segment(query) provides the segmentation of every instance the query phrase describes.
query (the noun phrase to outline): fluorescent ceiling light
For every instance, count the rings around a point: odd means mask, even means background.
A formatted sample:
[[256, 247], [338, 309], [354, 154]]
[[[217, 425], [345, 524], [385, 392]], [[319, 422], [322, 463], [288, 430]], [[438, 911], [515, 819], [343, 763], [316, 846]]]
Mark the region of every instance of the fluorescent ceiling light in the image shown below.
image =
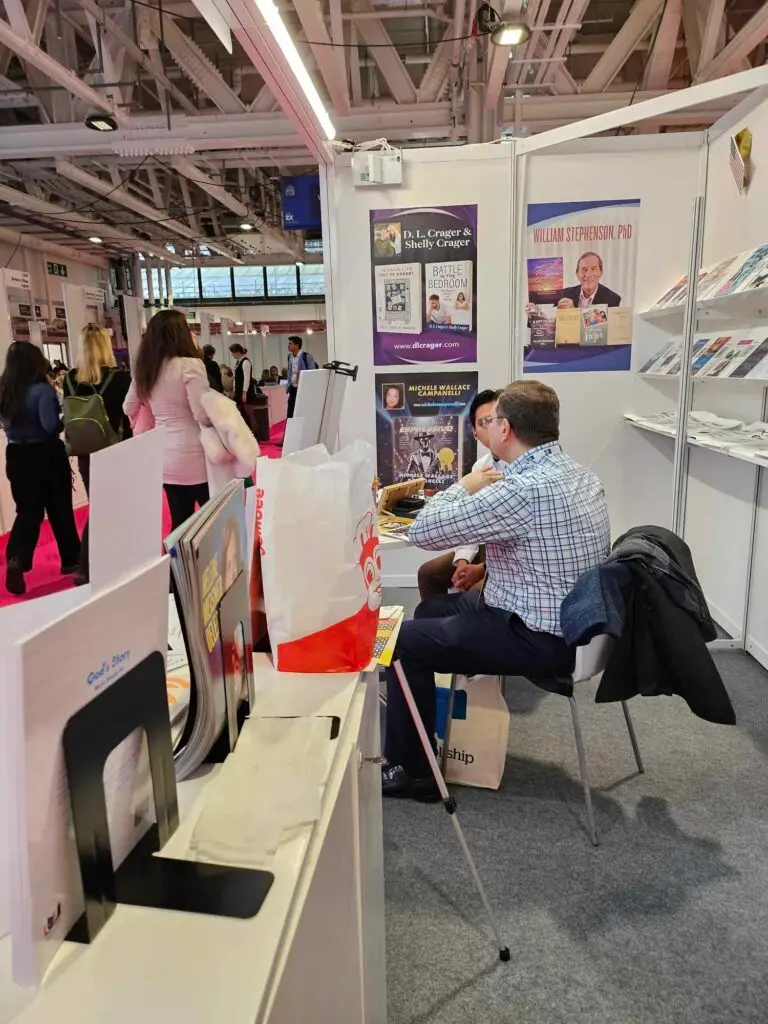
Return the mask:
[[250, 223], [244, 222], [240, 224], [240, 230], [245, 231], [249, 231], [253, 230], [253, 226]]
[[333, 140], [336, 136], [336, 132], [321, 98], [273, 0], [253, 0], [274, 36], [285, 58], [303, 91], [328, 140]]
[[502, 22], [491, 34], [491, 42], [496, 45], [513, 47], [518, 46], [527, 41], [531, 35], [531, 30], [527, 25], [521, 22]]
[[103, 244], [103, 239], [99, 237], [94, 235], [95, 236], [90, 236], [88, 240], [92, 243], [95, 244]]

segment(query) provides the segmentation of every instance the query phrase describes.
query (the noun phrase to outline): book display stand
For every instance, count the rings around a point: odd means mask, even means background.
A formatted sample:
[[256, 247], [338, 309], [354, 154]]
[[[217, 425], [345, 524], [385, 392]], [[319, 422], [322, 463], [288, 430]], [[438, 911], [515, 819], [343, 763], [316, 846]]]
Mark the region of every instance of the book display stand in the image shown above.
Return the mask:
[[[91, 943], [114, 911], [116, 903], [239, 918], [253, 917], [260, 909], [275, 877], [266, 871], [184, 861], [157, 855], [176, 829], [179, 821], [176, 782], [168, 720], [165, 662], [158, 651], [143, 660], [69, 719], [62, 739], [86, 910], [66, 938], [72, 941]], [[112, 862], [104, 785], [104, 767], [109, 754], [136, 729], [146, 731], [153, 794], [157, 821], [116, 871]]]

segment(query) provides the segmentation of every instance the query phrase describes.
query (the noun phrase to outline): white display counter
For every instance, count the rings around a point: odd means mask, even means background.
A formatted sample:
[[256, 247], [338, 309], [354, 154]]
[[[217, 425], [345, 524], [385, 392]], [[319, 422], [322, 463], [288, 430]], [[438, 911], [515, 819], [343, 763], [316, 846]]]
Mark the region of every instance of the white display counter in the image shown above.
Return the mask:
[[263, 392], [268, 398], [269, 422], [270, 427], [287, 419], [287, 412], [288, 398], [286, 388], [282, 385], [270, 385], [262, 388]]
[[[178, 1020], [190, 1024], [312, 1023], [317, 1024], [382, 1024], [386, 1021], [383, 862], [380, 768], [372, 761], [379, 753], [378, 683], [358, 676], [302, 676], [276, 673], [266, 659], [257, 658], [255, 669], [258, 691], [254, 712], [257, 717], [338, 716], [341, 730], [333, 745], [319, 820], [279, 847], [272, 866], [275, 881], [260, 912], [249, 921], [119, 905], [92, 946], [65, 943], [38, 994], [9, 985], [10, 939], [0, 942], [0, 1022], [19, 1024], [135, 1024], [165, 1024]], [[182, 824], [166, 848], [168, 855], [183, 856], [213, 770], [178, 787]]]

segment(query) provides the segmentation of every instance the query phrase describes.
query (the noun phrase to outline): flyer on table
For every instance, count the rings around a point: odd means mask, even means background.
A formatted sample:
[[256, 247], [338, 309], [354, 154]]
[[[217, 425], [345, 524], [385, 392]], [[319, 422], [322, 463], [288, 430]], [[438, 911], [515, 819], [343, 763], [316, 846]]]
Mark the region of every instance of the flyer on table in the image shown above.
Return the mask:
[[640, 199], [620, 199], [573, 202], [528, 204], [527, 211], [527, 301], [525, 310], [530, 336], [524, 359], [524, 373], [630, 370]]
[[376, 366], [421, 363], [476, 362], [477, 353], [477, 205], [371, 211], [370, 215], [374, 362]]
[[443, 372], [398, 374], [394, 371], [376, 375], [377, 443], [377, 473], [383, 486], [424, 477], [426, 490], [445, 490], [470, 471], [476, 459], [476, 445], [469, 416], [469, 409], [478, 389], [478, 372]]

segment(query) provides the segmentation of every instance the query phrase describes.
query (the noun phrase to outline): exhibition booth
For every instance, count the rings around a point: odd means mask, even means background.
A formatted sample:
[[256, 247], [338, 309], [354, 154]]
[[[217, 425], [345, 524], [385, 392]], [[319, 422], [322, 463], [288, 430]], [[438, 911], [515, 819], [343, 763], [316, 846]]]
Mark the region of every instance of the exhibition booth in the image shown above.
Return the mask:
[[[340, 154], [320, 173], [325, 235], [327, 356], [358, 368], [357, 379], [317, 391], [316, 421], [293, 424], [294, 459], [259, 465], [255, 489], [234, 482], [166, 541], [166, 558], [158, 558], [163, 437], [155, 430], [93, 457], [90, 586], [6, 610], [0, 653], [5, 672], [2, 881], [0, 909], [0, 1024], [166, 1022], [385, 1024], [386, 1011], [383, 865], [377, 624], [381, 585], [414, 587], [421, 555], [407, 544], [381, 545], [381, 576], [370, 483], [373, 467], [382, 486], [423, 478], [427, 493], [443, 489], [469, 471], [479, 453], [467, 415], [474, 395], [521, 378], [543, 379], [560, 395], [562, 447], [604, 481], [614, 536], [648, 522], [672, 528], [689, 543], [707, 599], [726, 646], [743, 649], [768, 668], [768, 542], [768, 356], [761, 333], [768, 297], [768, 239], [762, 166], [768, 156], [768, 70], [760, 69], [675, 95], [680, 108], [727, 94], [739, 98], [733, 112], [706, 132], [622, 135], [622, 128], [673, 104], [669, 96], [538, 136], [489, 145], [403, 150], [399, 184], [363, 182], [353, 154]], [[84, 770], [61, 736], [75, 719], [87, 739], [115, 729], [111, 695], [129, 675], [146, 693], [146, 717], [129, 723], [146, 730], [147, 748], [133, 733], [114, 735], [121, 762]], [[131, 855], [151, 836], [146, 882], [118, 877], [115, 837], [119, 828]], [[102, 817], [69, 829], [69, 802], [84, 777], [104, 805]], [[187, 695], [185, 725], [151, 716], [165, 701], [167, 673]], [[134, 354], [143, 314], [138, 297], [125, 305], [129, 350]], [[272, 605], [274, 663], [252, 652]], [[746, 127], [754, 142], [742, 168], [732, 137]], [[140, 769], [155, 788], [136, 797], [125, 780]], [[370, 642], [367, 658], [352, 667], [337, 655]], [[334, 454], [306, 452], [312, 431]], [[96, 724], [78, 717], [98, 705], [104, 717]], [[346, 633], [325, 615], [342, 608]], [[90, 941], [76, 942], [71, 925], [85, 926]], [[40, 679], [58, 697], [41, 700]], [[327, 628], [334, 643], [315, 644]], [[177, 601], [167, 601], [170, 573]], [[241, 812], [255, 791], [253, 814]]]

